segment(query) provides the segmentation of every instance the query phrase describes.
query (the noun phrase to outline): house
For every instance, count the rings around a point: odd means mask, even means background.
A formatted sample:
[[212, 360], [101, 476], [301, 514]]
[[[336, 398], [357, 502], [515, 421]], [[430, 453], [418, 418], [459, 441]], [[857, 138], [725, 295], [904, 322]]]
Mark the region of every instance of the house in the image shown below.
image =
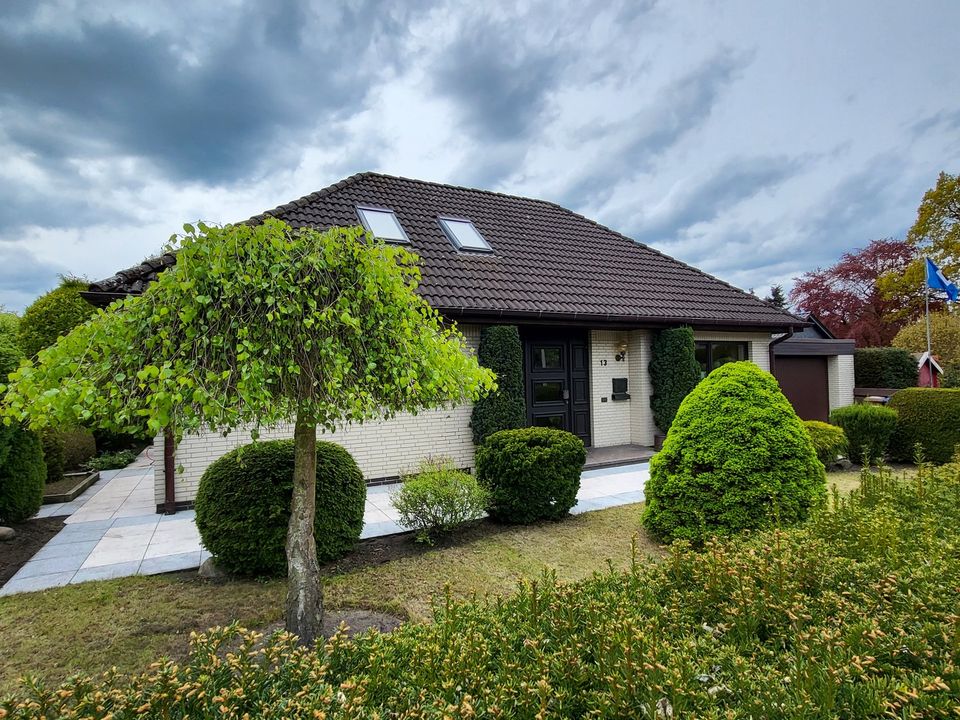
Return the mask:
[[854, 387], [854, 361], [855, 341], [851, 339], [837, 339], [820, 320], [811, 314], [807, 319], [807, 327], [773, 340], [773, 372], [785, 394], [800, 417], [805, 420], [827, 421], [832, 409], [853, 403]]
[[935, 358], [929, 352], [925, 351], [918, 357], [918, 380], [917, 385], [920, 387], [940, 387], [940, 383], [943, 370]]
[[[726, 361], [750, 360], [766, 370], [771, 368], [771, 340], [802, 330], [808, 323], [732, 286], [551, 202], [372, 173], [362, 173], [255, 217], [249, 223], [273, 216], [295, 226], [333, 227], [361, 224], [383, 240], [404, 244], [421, 257], [421, 295], [446, 318], [456, 322], [474, 348], [484, 324], [518, 325], [525, 348], [527, 415], [530, 424], [565, 428], [583, 439], [595, 461], [634, 460], [655, 442], [648, 372], [652, 334], [662, 328], [687, 325], [694, 329], [698, 356], [704, 374]], [[443, 454], [465, 468], [474, 465], [469, 406], [458, 406], [339, 429], [329, 438], [345, 446], [355, 457], [369, 483], [394, 478], [417, 467], [423, 457]], [[203, 470], [215, 459], [250, 438], [247, 432], [238, 431], [229, 435], [187, 436], [175, 449], [168, 443], [164, 465], [157, 470], [157, 510], [190, 506]], [[127, 294], [139, 293], [177, 258], [167, 253], [91, 285], [85, 297], [101, 306]], [[262, 437], [291, 436], [291, 427], [277, 427]], [[830, 401], [838, 405], [853, 402], [844, 389]], [[852, 387], [852, 364], [845, 379], [837, 387]]]

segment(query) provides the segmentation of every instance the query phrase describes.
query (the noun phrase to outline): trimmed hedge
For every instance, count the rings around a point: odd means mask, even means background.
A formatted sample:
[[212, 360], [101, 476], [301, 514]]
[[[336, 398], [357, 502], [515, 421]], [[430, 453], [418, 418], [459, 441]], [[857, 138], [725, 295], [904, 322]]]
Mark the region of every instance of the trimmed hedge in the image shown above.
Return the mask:
[[64, 474], [64, 444], [62, 434], [57, 429], [48, 428], [40, 432], [40, 437], [45, 467], [45, 482], [52, 483], [61, 480]]
[[78, 428], [61, 431], [63, 446], [63, 455], [64, 467], [66, 471], [73, 471], [81, 469], [93, 458], [97, 455], [97, 447], [93, 433], [83, 428]]
[[478, 399], [473, 406], [471, 422], [474, 443], [479, 446], [488, 435], [501, 430], [520, 428], [526, 426], [526, 409], [524, 395], [523, 362], [523, 351], [517, 326], [500, 325], [482, 328], [478, 353], [478, 360], [481, 365], [494, 371], [497, 376], [497, 390]]
[[565, 516], [575, 504], [586, 453], [582, 440], [567, 431], [542, 427], [532, 427], [500, 431], [489, 436], [476, 452], [476, 470], [478, 479], [490, 494], [488, 512], [494, 520], [512, 523], [529, 523], [545, 519], [559, 519]]
[[897, 348], [887, 347], [885, 348], [869, 348], [857, 349], [854, 354], [854, 365], [855, 383], [857, 387], [892, 388], [904, 388], [916, 386], [918, 379], [918, 369], [917, 362], [907, 350]]
[[897, 412], [896, 426], [890, 441], [890, 454], [893, 459], [903, 462], [913, 462], [917, 444], [921, 447], [924, 460], [940, 464], [952, 461], [960, 440], [960, 389], [909, 388], [901, 390], [894, 394], [887, 405]]
[[[294, 440], [277, 440], [246, 445], [226, 454], [210, 465], [201, 478], [195, 503], [196, 523], [205, 547], [211, 552], [220, 567], [233, 574], [248, 576], [278, 576], [287, 573], [285, 548], [293, 486]], [[316, 516], [314, 527], [318, 560], [322, 562], [339, 558], [354, 546], [362, 532], [366, 487], [362, 474], [352, 456], [342, 447], [334, 443], [319, 441], [317, 447]]]
[[642, 520], [646, 528], [659, 538], [702, 541], [713, 535], [726, 535], [776, 524], [791, 524], [807, 518], [811, 508], [825, 496], [825, 474], [808, 433], [773, 376], [749, 362], [732, 362], [718, 367], [683, 400], [661, 450], [651, 459]]
[[811, 420], [803, 422], [811, 438], [819, 460], [826, 466], [836, 462], [838, 458], [847, 454], [848, 450], [848, 443], [847, 438], [842, 428], [820, 421]]
[[701, 368], [696, 358], [694, 334], [692, 329], [687, 326], [659, 331], [653, 338], [649, 369], [652, 391], [650, 402], [655, 424], [664, 433], [668, 432], [680, 405], [683, 400], [701, 380]]
[[42, 349], [55, 343], [58, 337], [67, 333], [90, 318], [95, 312], [95, 308], [80, 296], [79, 292], [87, 290], [88, 285], [86, 281], [75, 278], [63, 278], [60, 286], [37, 299], [26, 310], [19, 322], [19, 344], [25, 356], [31, 359]]
[[41, 507], [46, 475], [41, 444], [39, 439], [34, 433], [16, 426], [7, 426], [0, 423], [0, 522], [17, 523], [32, 517]]
[[897, 412], [889, 407], [870, 404], [858, 404], [835, 409], [830, 415], [830, 423], [843, 429], [848, 441], [849, 459], [854, 462], [862, 463], [868, 458], [872, 461], [878, 461], [884, 458], [897, 421]]

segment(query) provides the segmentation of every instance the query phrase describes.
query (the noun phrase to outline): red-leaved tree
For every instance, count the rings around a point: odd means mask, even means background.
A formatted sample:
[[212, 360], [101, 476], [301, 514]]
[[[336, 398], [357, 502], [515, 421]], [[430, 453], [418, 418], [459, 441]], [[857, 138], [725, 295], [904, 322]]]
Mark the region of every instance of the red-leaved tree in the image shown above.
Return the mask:
[[790, 299], [799, 314], [815, 314], [837, 337], [854, 339], [858, 347], [887, 346], [902, 327], [917, 316], [922, 307], [922, 295], [905, 295], [889, 298], [881, 292], [878, 282], [883, 274], [902, 272], [915, 257], [915, 249], [905, 241], [893, 239], [872, 240], [865, 248], [859, 248], [844, 254], [835, 265], [806, 273], [795, 280]]

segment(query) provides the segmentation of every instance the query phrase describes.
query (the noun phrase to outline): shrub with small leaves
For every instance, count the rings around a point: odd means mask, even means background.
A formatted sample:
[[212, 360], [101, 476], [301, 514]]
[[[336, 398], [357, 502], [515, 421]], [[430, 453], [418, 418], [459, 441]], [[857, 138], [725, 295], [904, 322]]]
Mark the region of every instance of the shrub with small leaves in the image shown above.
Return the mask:
[[652, 358], [649, 369], [652, 392], [650, 402], [656, 426], [664, 433], [668, 432], [682, 401], [701, 380], [701, 368], [696, 358], [694, 335], [693, 330], [687, 326], [659, 331], [654, 337], [651, 350]]
[[846, 454], [848, 449], [848, 444], [846, 436], [842, 428], [821, 421], [809, 420], [804, 422], [820, 462], [828, 467]]
[[932, 388], [918, 388], [901, 389], [891, 397], [888, 407], [896, 411], [897, 415], [896, 425], [890, 441], [890, 454], [896, 460], [903, 462], [913, 462], [918, 446], [924, 460], [940, 464], [948, 462], [954, 457], [960, 443], [960, 389]]
[[532, 427], [500, 431], [488, 437], [476, 451], [476, 470], [478, 479], [490, 494], [488, 511], [490, 516], [499, 521], [515, 523], [529, 523], [544, 519], [559, 519], [565, 516], [575, 504], [586, 453], [582, 440], [568, 432], [551, 428]]
[[85, 467], [86, 463], [96, 456], [97, 448], [94, 436], [89, 430], [82, 428], [76, 428], [61, 431], [63, 446], [63, 455], [64, 467], [66, 471], [75, 471]]
[[886, 388], [904, 388], [917, 385], [918, 371], [917, 362], [907, 350], [890, 347], [882, 348], [862, 348], [855, 351], [854, 364], [855, 383], [857, 387]]
[[885, 455], [897, 421], [897, 411], [885, 406], [863, 403], [835, 409], [830, 415], [830, 423], [842, 428], [848, 440], [849, 456], [852, 462], [861, 463], [868, 461], [881, 461]]
[[87, 469], [93, 471], [101, 471], [124, 468], [136, 460], [137, 454], [129, 450], [119, 450], [121, 451], [103, 453], [96, 457], [91, 458], [86, 461], [83, 466]]
[[46, 469], [46, 483], [53, 483], [63, 479], [64, 469], [64, 443], [62, 433], [58, 430], [51, 428], [46, 428], [39, 433], [42, 447], [44, 462]]
[[526, 408], [524, 396], [523, 351], [517, 326], [500, 325], [485, 327], [481, 332], [478, 359], [480, 364], [496, 373], [497, 389], [476, 401], [472, 409], [471, 422], [474, 443], [478, 445], [489, 435], [500, 430], [519, 428], [526, 425]]
[[20, 522], [33, 516], [41, 507], [46, 476], [46, 469], [40, 440], [35, 433], [26, 430], [17, 425], [0, 425], [0, 522], [13, 523]]
[[418, 473], [405, 478], [402, 486], [392, 499], [392, 504], [400, 515], [399, 525], [416, 530], [416, 540], [432, 544], [436, 537], [452, 530], [459, 524], [483, 517], [489, 496], [474, 476], [457, 469], [451, 459], [441, 458], [424, 461]]
[[66, 334], [92, 317], [97, 310], [79, 295], [88, 288], [88, 284], [85, 280], [67, 277], [63, 279], [58, 287], [35, 300], [25, 311], [19, 323], [19, 343], [26, 357], [32, 358], [42, 349], [52, 345], [61, 336]]

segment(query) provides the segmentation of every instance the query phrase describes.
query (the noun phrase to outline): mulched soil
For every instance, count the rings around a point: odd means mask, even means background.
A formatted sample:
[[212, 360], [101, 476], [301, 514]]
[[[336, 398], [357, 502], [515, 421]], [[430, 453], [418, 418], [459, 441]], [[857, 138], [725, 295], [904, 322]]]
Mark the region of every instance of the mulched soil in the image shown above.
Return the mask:
[[8, 525], [15, 530], [16, 536], [13, 540], [0, 542], [0, 585], [6, 582], [54, 536], [60, 531], [67, 516], [60, 516], [28, 520], [21, 523]]

